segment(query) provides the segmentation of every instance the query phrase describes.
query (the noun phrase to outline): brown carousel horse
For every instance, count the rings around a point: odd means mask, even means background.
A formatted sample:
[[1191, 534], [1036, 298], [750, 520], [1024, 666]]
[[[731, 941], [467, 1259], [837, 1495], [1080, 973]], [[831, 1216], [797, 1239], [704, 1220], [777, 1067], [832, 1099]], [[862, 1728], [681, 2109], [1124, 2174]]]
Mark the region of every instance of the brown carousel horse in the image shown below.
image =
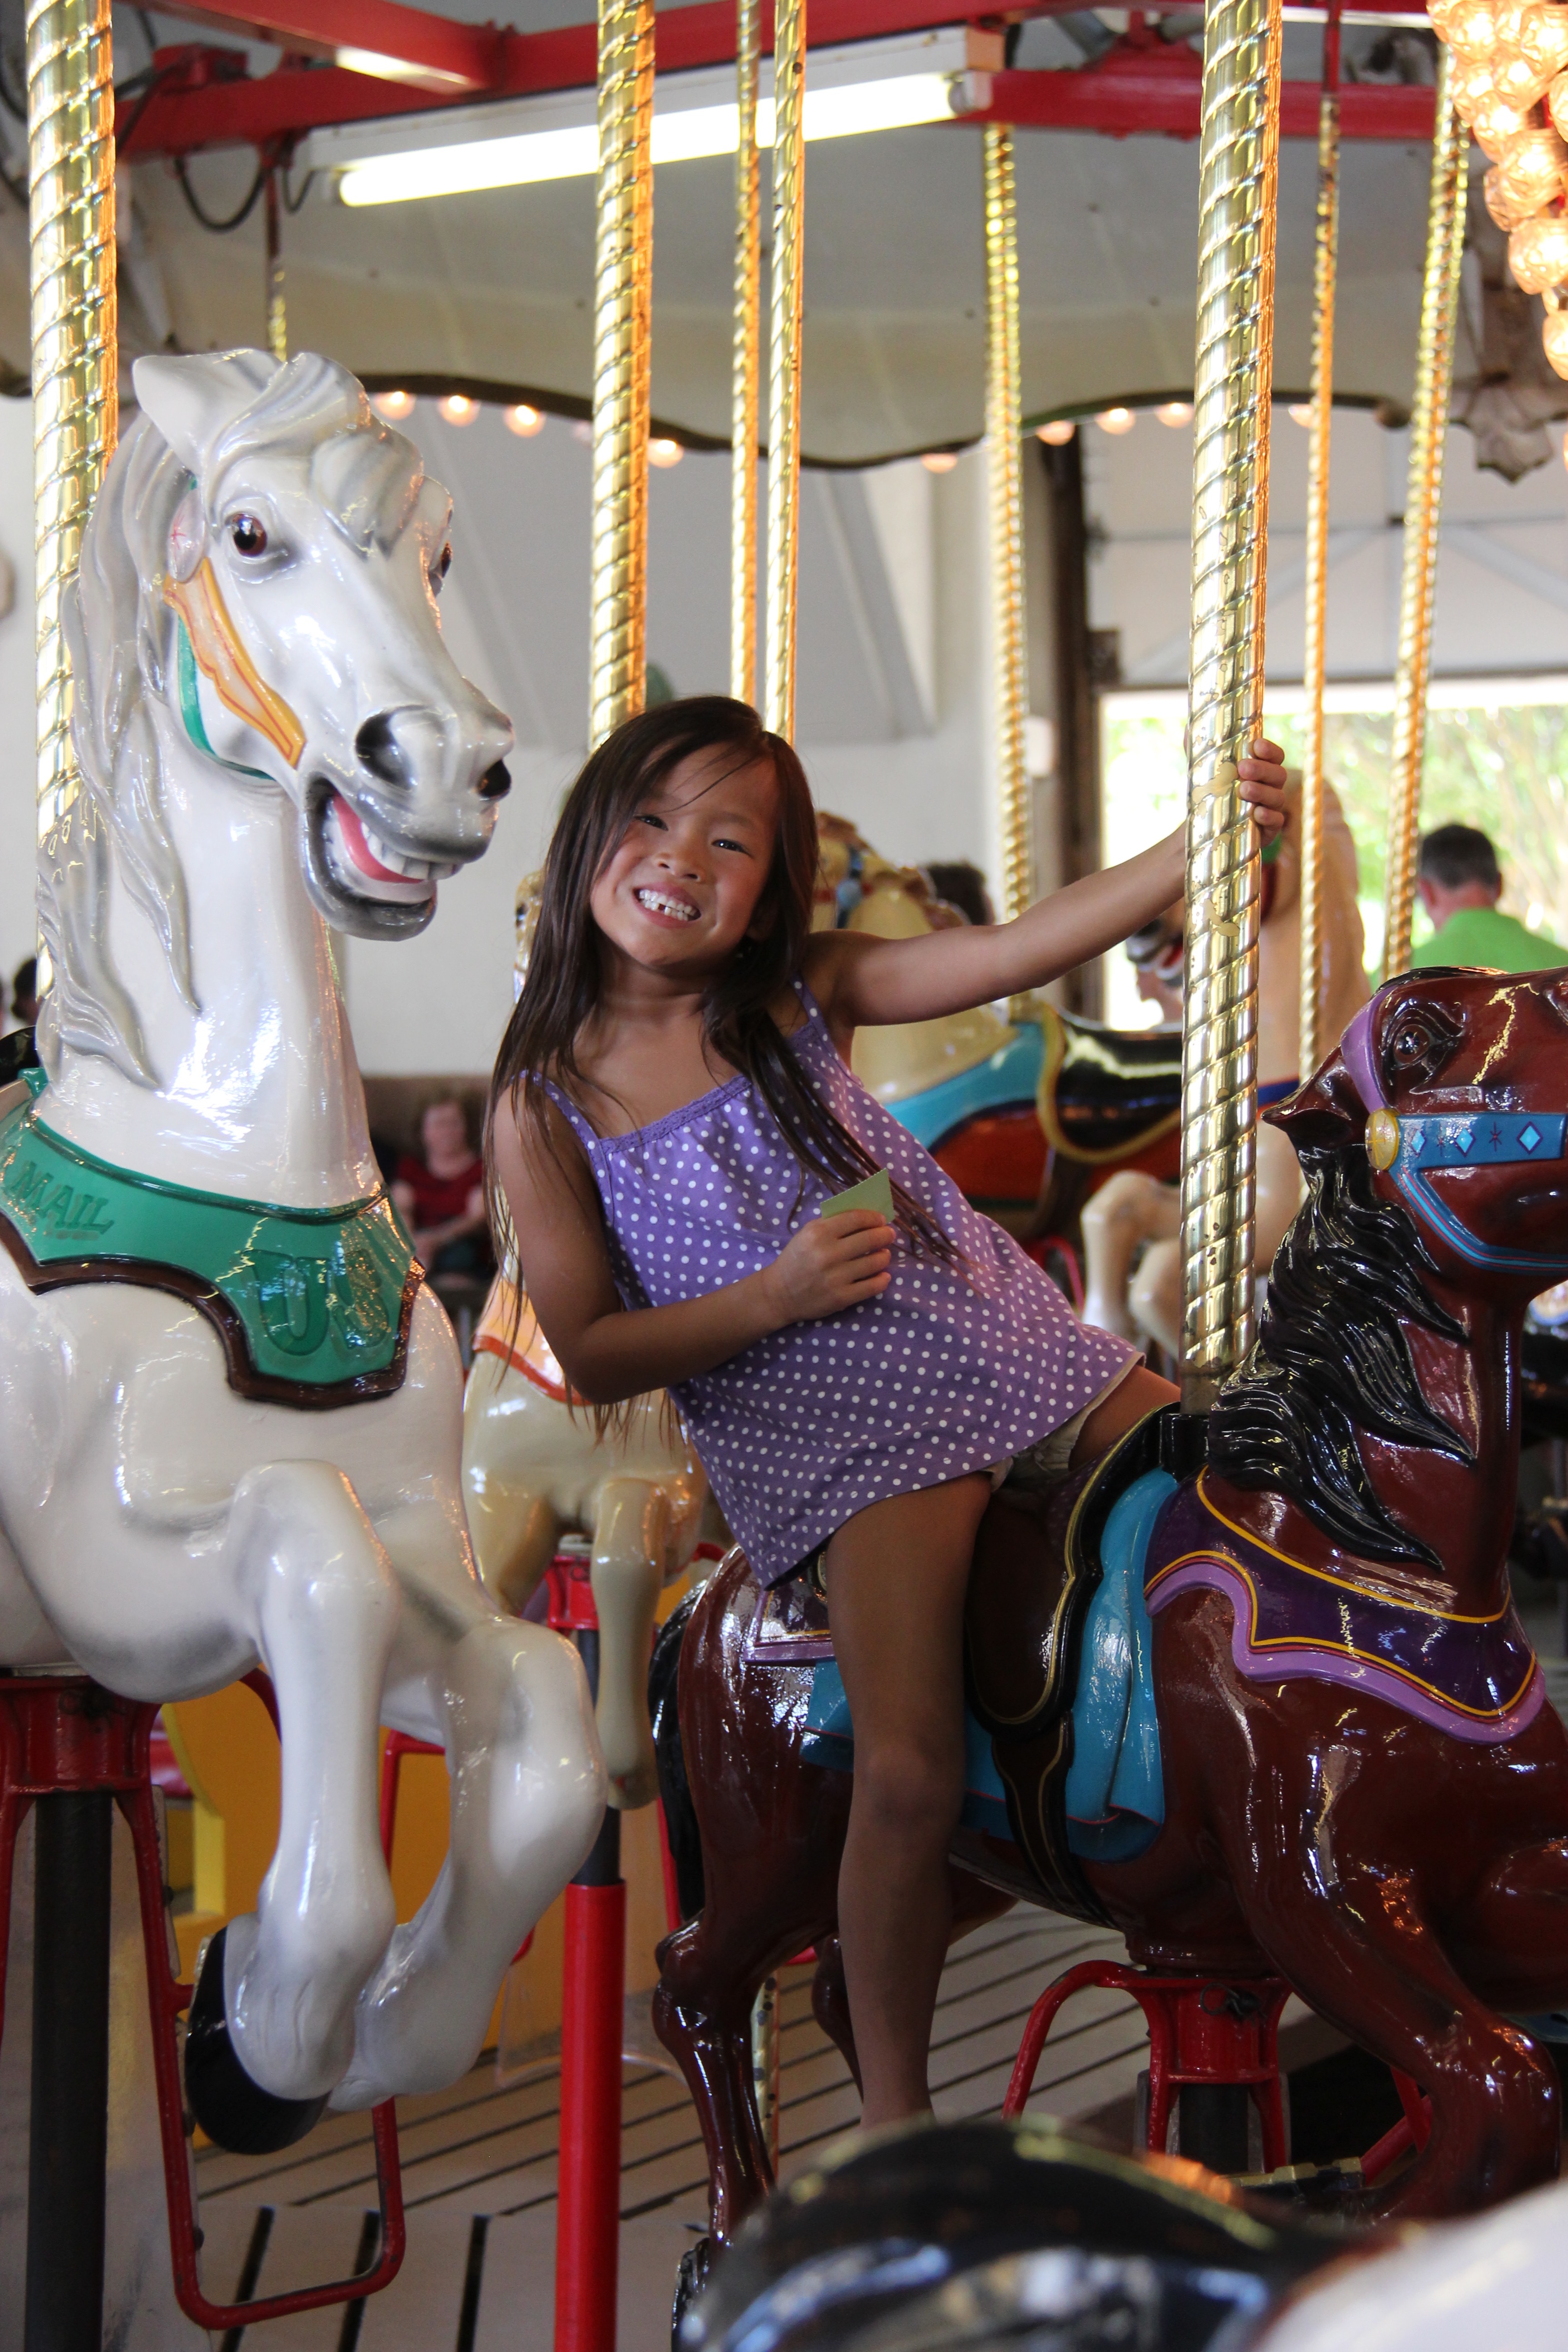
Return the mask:
[[[1363, 2049], [1413, 2076], [1430, 2096], [1434, 2126], [1423, 2153], [1363, 2201], [1366, 2215], [1444, 2216], [1484, 2206], [1552, 2177], [1560, 2160], [1559, 2089], [1551, 2057], [1511, 2019], [1568, 2004], [1568, 1743], [1511, 1602], [1505, 1562], [1519, 1459], [1519, 1340], [1528, 1300], [1568, 1270], [1568, 976], [1432, 971], [1385, 985], [1313, 1079], [1271, 1115], [1300, 1153], [1309, 1197], [1278, 1256], [1257, 1349], [1204, 1422], [1160, 1412], [1047, 1504], [1004, 1486], [983, 1525], [968, 1608], [969, 1692], [1005, 1803], [954, 1837], [956, 1916], [969, 1926], [1020, 1897], [1114, 1925], [1141, 1965], [1237, 1979], [1274, 1972]], [[689, 1916], [662, 1947], [654, 2020], [695, 2097], [711, 2168], [713, 2235], [722, 2243], [771, 2183], [752, 2094], [748, 2016], [763, 1977], [809, 1943], [819, 1948], [816, 2014], [853, 2063], [853, 2042], [833, 1927], [850, 1775], [830, 1768], [818, 1697], [829, 1636], [820, 1595], [800, 1573], [763, 1598], [735, 1552], [665, 1633], [653, 1667], [661, 1773]], [[1109, 1589], [1115, 1513], [1142, 1496], [1147, 1538], [1123, 1613], [1133, 1648], [1152, 1653], [1155, 1790], [1138, 1836], [1073, 1801], [1070, 1783], [1098, 1603]]]

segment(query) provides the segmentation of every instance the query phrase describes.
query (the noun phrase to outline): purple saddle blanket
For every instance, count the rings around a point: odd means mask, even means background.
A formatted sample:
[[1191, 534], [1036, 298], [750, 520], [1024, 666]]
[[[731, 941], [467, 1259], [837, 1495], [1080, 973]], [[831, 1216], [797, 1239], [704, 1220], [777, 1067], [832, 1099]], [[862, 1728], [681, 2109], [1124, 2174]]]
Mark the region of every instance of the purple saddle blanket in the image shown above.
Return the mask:
[[1460, 1616], [1395, 1600], [1350, 1579], [1293, 1560], [1230, 1521], [1206, 1495], [1206, 1474], [1174, 1496], [1153, 1532], [1147, 1557], [1145, 1590], [1150, 1616], [1156, 1617], [1183, 1593], [1204, 1589], [1227, 1597], [1233, 1614], [1232, 1655], [1238, 1673], [1251, 1680], [1319, 1679], [1373, 1696], [1455, 1738], [1476, 1744], [1503, 1744], [1527, 1727], [1545, 1702], [1544, 1682], [1532, 1648], [1510, 1600], [1491, 1617]]

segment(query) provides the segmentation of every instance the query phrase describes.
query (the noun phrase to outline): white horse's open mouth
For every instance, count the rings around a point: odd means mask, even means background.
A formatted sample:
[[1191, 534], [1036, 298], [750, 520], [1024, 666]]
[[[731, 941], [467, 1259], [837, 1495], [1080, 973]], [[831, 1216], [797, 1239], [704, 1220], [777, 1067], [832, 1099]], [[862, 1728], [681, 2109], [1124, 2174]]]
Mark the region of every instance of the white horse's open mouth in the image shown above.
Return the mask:
[[460, 861], [432, 859], [411, 851], [374, 828], [338, 790], [321, 783], [309, 796], [304, 824], [307, 878], [321, 911], [337, 927], [379, 936], [400, 935], [423, 928], [435, 908], [439, 883], [458, 872]]

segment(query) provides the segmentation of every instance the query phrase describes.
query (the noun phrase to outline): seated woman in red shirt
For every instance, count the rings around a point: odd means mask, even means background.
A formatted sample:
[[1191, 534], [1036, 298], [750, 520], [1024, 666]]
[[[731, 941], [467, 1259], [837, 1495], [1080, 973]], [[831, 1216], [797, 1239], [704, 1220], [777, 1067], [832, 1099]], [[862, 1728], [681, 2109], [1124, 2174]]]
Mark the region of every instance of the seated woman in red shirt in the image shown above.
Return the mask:
[[412, 1231], [416, 1252], [428, 1273], [487, 1275], [494, 1268], [484, 1202], [483, 1163], [471, 1146], [463, 1106], [454, 1097], [430, 1103], [420, 1120], [424, 1160], [409, 1154], [401, 1158], [391, 1190], [395, 1203]]

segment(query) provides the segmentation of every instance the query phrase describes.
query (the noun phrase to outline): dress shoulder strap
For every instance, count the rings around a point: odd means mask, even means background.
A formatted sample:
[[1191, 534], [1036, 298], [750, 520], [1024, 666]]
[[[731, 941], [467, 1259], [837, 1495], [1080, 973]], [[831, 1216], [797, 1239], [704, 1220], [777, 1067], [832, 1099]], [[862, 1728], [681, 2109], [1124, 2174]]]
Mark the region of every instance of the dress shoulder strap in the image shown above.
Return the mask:
[[585, 1151], [592, 1158], [594, 1149], [600, 1141], [590, 1123], [564, 1090], [555, 1081], [541, 1076], [531, 1082], [541, 1086], [556, 1107], [564, 1116]]

